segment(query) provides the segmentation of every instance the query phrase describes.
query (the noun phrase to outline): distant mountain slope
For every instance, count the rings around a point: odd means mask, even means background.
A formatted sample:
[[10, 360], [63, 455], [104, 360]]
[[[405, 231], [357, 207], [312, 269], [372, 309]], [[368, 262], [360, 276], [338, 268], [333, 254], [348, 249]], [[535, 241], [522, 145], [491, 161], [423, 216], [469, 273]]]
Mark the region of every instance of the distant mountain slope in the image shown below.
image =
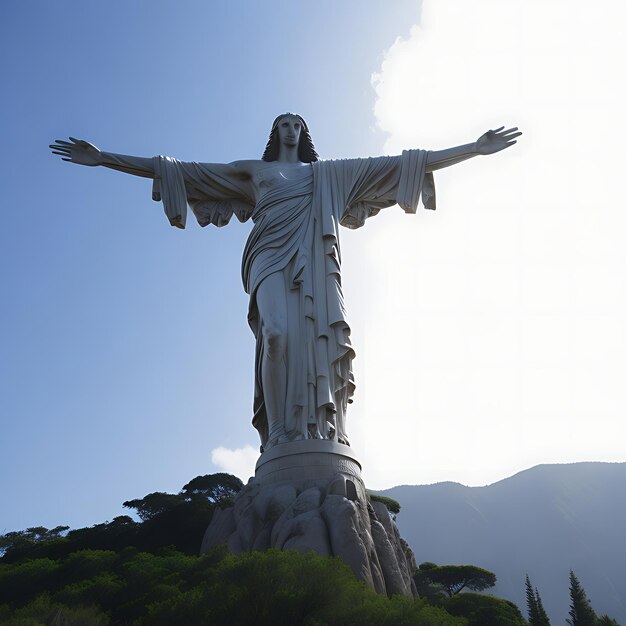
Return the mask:
[[403, 507], [397, 521], [402, 535], [413, 548], [418, 563], [432, 561], [441, 564], [474, 564], [495, 572], [499, 580], [494, 593], [516, 603], [525, 614], [524, 577], [527, 572], [534, 586], [538, 587], [553, 626], [564, 624], [569, 608], [568, 575], [570, 568], [575, 571], [598, 614], [608, 614], [626, 626], [626, 463], [578, 463], [562, 465], [540, 465], [486, 487], [468, 487], [451, 482], [420, 486], [400, 486], [380, 492], [399, 501]]

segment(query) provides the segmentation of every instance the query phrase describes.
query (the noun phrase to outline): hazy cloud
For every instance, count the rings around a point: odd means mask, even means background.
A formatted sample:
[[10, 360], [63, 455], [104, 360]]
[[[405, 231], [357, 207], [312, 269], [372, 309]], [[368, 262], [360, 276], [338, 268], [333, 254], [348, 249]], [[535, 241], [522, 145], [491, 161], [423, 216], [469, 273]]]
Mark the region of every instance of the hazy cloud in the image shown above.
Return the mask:
[[226, 472], [237, 475], [245, 484], [249, 477], [254, 475], [255, 464], [259, 455], [258, 451], [249, 445], [242, 448], [231, 449], [221, 446], [216, 448], [211, 451], [211, 462]]

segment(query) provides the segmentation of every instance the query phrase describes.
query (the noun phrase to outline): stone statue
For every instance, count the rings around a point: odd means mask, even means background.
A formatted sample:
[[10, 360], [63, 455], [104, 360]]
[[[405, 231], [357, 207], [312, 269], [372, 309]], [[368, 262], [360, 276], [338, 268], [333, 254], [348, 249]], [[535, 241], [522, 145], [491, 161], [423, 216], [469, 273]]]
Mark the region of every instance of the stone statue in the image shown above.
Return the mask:
[[415, 557], [383, 504], [370, 500], [361, 477], [361, 465], [348, 444], [344, 415], [353, 392], [352, 361], [354, 356], [343, 303], [338, 225], [356, 229], [381, 209], [398, 203], [406, 212], [415, 213], [420, 196], [425, 208], [435, 209], [433, 171], [481, 154], [493, 154], [516, 143], [517, 128], [488, 131], [474, 143], [439, 151], [409, 150], [395, 157], [319, 161], [304, 119], [289, 112], [275, 119], [262, 159], [222, 164], [183, 162], [166, 157], [142, 158], [103, 152], [90, 143], [70, 137], [70, 142], [59, 140], [49, 147], [66, 161], [92, 166], [101, 165], [153, 180], [153, 199], [162, 201], [171, 224], [184, 229], [188, 204], [201, 225], [225, 226], [234, 213], [241, 222], [251, 218], [254, 224], [243, 254], [242, 271], [244, 287], [250, 298], [248, 319], [256, 338], [256, 369], [253, 423], [260, 433], [262, 450], [254, 475], [229, 508], [217, 510], [205, 534], [200, 552], [224, 543], [232, 553], [273, 548], [314, 552], [339, 557], [350, 566], [356, 577], [380, 593], [418, 596], [413, 579]]
[[353, 352], [342, 294], [339, 225], [355, 229], [383, 208], [398, 204], [407, 212], [415, 213], [420, 196], [425, 209], [436, 208], [432, 172], [480, 154], [492, 154], [513, 145], [520, 134], [517, 128], [490, 130], [474, 143], [439, 151], [407, 150], [401, 156], [319, 161], [306, 122], [298, 115], [288, 113], [275, 118], [262, 160], [242, 160], [227, 164], [184, 162], [167, 157], [144, 158], [103, 152], [90, 143], [70, 137], [70, 142], [59, 140], [49, 147], [65, 161], [91, 166], [100, 165], [153, 180], [153, 199], [162, 201], [171, 225], [184, 229], [188, 204], [201, 225], [226, 226], [234, 213], [241, 222], [251, 219], [255, 223], [243, 253], [242, 270], [243, 285], [250, 298], [248, 320], [256, 339], [255, 387], [253, 424], [260, 433], [262, 451], [279, 444], [308, 439], [327, 439], [348, 445], [345, 422], [346, 409], [354, 390], [352, 371]]

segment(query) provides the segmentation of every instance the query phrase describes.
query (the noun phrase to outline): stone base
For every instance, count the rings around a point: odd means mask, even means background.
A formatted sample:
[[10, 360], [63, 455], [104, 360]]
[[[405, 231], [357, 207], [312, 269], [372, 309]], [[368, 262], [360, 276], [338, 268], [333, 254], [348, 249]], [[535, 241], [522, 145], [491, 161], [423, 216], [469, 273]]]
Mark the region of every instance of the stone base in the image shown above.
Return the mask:
[[360, 473], [361, 467], [350, 447], [327, 440], [306, 440], [277, 445], [262, 454], [257, 463], [255, 475], [237, 496], [233, 506], [225, 509], [217, 509], [203, 539], [201, 553], [205, 553], [218, 544], [226, 544], [232, 553], [273, 548], [302, 551], [313, 550], [323, 556], [338, 556], [351, 567], [356, 576], [379, 593], [417, 596], [412, 576], [416, 568], [414, 555], [404, 540], [400, 538], [398, 528], [383, 503], [369, 501]]

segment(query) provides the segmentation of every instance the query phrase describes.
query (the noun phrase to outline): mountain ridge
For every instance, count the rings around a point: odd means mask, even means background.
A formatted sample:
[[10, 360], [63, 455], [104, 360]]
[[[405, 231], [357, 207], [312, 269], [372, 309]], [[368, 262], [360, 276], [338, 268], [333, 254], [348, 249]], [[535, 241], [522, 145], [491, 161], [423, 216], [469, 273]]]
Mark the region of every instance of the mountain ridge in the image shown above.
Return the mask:
[[449, 481], [424, 485], [402, 485], [375, 492], [398, 500], [403, 507], [397, 521], [401, 533], [414, 550], [418, 562], [429, 561], [452, 564], [471, 563], [495, 572], [499, 578], [494, 593], [525, 607], [524, 578], [528, 573], [534, 586], [538, 587], [553, 624], [564, 623], [569, 604], [568, 573], [573, 568], [586, 590], [597, 613], [610, 615], [626, 625], [626, 578], [623, 574], [626, 556], [626, 463], [581, 462], [569, 464], [540, 464], [488, 485], [472, 487]]

